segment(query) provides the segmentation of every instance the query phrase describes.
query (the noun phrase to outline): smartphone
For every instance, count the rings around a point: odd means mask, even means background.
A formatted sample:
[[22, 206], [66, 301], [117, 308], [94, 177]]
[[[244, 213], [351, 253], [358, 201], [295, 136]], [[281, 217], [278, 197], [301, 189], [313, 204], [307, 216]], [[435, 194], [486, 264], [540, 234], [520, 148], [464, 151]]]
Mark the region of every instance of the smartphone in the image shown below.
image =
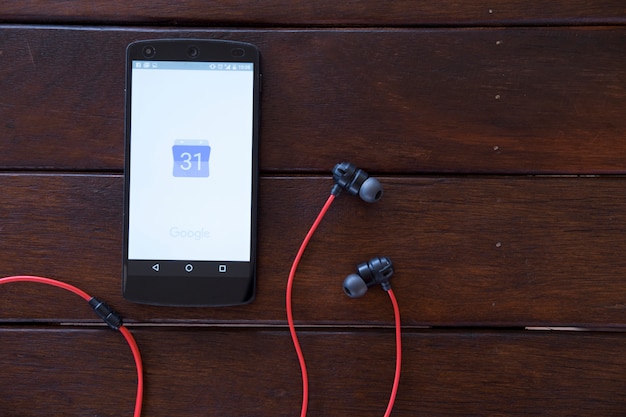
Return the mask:
[[147, 304], [169, 306], [224, 306], [250, 303], [255, 295], [259, 112], [260, 82], [260, 54], [255, 46], [247, 43], [219, 40], [191, 39], [158, 39], [133, 42], [127, 47], [126, 63], [124, 232], [123, 237], [123, 296], [130, 301]]

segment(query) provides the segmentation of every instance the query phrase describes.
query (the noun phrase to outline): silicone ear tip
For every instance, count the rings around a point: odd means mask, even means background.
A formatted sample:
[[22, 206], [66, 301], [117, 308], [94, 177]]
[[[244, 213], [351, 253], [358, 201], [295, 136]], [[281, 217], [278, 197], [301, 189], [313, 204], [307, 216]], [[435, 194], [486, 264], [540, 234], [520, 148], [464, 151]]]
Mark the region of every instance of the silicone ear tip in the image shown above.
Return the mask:
[[359, 196], [365, 201], [371, 203], [378, 201], [383, 195], [383, 190], [381, 184], [376, 178], [370, 177], [363, 182], [359, 191]]
[[362, 296], [367, 292], [368, 288], [365, 282], [359, 275], [355, 274], [349, 274], [345, 279], [343, 285], [344, 292], [351, 298], [358, 298]]

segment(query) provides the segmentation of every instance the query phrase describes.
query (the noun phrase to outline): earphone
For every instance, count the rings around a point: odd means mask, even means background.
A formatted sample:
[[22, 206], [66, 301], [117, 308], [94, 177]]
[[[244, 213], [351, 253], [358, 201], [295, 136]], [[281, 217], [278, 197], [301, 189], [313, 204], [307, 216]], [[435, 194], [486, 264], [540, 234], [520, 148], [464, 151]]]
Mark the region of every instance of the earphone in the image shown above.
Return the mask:
[[358, 298], [362, 296], [367, 292], [368, 288], [379, 283], [385, 291], [389, 290], [391, 287], [389, 280], [394, 273], [392, 261], [387, 257], [375, 257], [368, 261], [357, 265], [357, 273], [350, 274], [345, 279], [343, 283], [343, 287], [345, 294], [352, 298]]
[[377, 202], [382, 197], [383, 191], [381, 184], [377, 179], [369, 176], [366, 172], [347, 162], [343, 162], [336, 165], [332, 170], [333, 178], [335, 185], [330, 193], [337, 195], [343, 188], [353, 195], [358, 195], [363, 200], [369, 203]]
[[[343, 162], [336, 165], [332, 171], [333, 179], [335, 183], [327, 200], [304, 239], [294, 259], [287, 283], [286, 298], [286, 307], [288, 323], [293, 343], [299, 360], [302, 376], [302, 400], [301, 417], [306, 417], [308, 405], [308, 375], [306, 365], [296, 332], [292, 309], [292, 290], [296, 269], [307, 245], [336, 196], [343, 190], [347, 190], [351, 195], [357, 195], [363, 200], [369, 203], [377, 202], [383, 196], [383, 190], [380, 182], [352, 164]], [[401, 365], [401, 327], [399, 307], [389, 281], [394, 272], [393, 264], [387, 256], [373, 258], [366, 262], [357, 265], [357, 272], [347, 276], [342, 284], [345, 294], [352, 298], [357, 298], [363, 296], [371, 286], [378, 284], [387, 292], [391, 300], [394, 312], [396, 336], [396, 360], [395, 375], [391, 394], [384, 417], [389, 417], [393, 408], [399, 384]]]

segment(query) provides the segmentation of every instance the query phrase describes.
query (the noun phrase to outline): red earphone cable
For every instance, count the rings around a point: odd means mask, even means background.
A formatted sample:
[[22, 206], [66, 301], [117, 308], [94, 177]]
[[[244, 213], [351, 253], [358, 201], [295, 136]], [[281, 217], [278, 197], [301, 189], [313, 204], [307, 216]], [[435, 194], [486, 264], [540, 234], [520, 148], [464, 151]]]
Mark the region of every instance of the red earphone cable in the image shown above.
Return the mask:
[[334, 200], [335, 195], [331, 193], [303, 241], [295, 258], [292, 265], [287, 284], [286, 297], [286, 310], [289, 327], [292, 339], [298, 358], [302, 375], [302, 383], [303, 393], [302, 400], [301, 417], [305, 417], [307, 412], [308, 402], [308, 377], [305, 360], [302, 351], [296, 332], [293, 316], [292, 303], [292, 291], [294, 278], [297, 267], [309, 241]]
[[10, 277], [0, 278], [0, 284], [4, 284], [16, 282], [32, 282], [44, 284], [64, 289], [73, 293], [84, 299], [85, 301], [89, 301], [92, 297], [85, 292], [74, 286], [63, 282], [48, 278], [35, 276], [12, 276]]
[[[305, 250], [311, 238], [327, 212], [335, 198], [335, 194], [331, 194], [321, 210], [302, 243], [293, 262], [290, 272], [287, 284], [286, 299], [286, 306], [287, 316], [290, 332], [300, 365], [302, 376], [302, 385], [303, 389], [301, 417], [305, 417], [307, 413], [308, 403], [308, 375], [304, 356], [297, 335], [293, 318], [292, 297], [293, 282], [298, 265]], [[401, 368], [401, 323], [399, 306], [395, 295], [390, 288], [388, 292], [394, 310], [396, 342], [396, 361], [394, 381], [389, 401], [384, 417], [389, 417], [394, 406], [399, 384]]]
[[138, 380], [134, 416], [135, 417], [140, 417], [141, 413], [143, 398], [143, 370], [142, 361], [139, 349], [137, 344], [134, 338], [130, 332], [125, 326], [121, 326], [119, 330], [128, 343], [130, 347], [135, 361], [137, 374], [137, 382]]
[[[89, 303], [97, 314], [101, 314], [99, 310], [103, 304], [92, 297], [82, 290], [72, 285], [56, 280], [48, 278], [35, 276], [12, 276], [10, 277], [0, 278], [0, 285], [17, 282], [31, 282], [49, 285], [67, 290], [79, 296]], [[137, 370], [137, 390], [135, 407], [134, 412], [134, 417], [140, 417], [143, 397], [143, 372], [142, 361], [138, 346], [134, 338], [128, 329], [124, 326], [120, 324], [117, 328], [126, 340], [132, 352], [135, 362]], [[104, 318], [102, 319], [111, 327], [111, 322]], [[113, 313], [107, 309], [106, 313]], [[95, 306], [91, 303], [95, 300]]]
[[384, 417], [389, 417], [394, 406], [399, 384], [401, 368], [401, 358], [402, 354], [401, 341], [401, 325], [400, 312], [397, 300], [393, 292], [390, 288], [387, 292], [393, 305], [395, 321], [396, 347], [396, 363], [394, 381], [392, 390], [387, 408]]

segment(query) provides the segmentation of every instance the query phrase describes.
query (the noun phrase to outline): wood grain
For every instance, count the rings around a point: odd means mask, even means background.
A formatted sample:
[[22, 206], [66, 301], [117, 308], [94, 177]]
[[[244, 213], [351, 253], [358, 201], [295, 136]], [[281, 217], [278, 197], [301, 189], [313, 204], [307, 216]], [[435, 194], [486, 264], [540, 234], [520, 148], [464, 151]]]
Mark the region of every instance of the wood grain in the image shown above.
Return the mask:
[[[620, 178], [381, 178], [386, 193], [380, 202], [370, 205], [343, 194], [332, 207], [305, 254], [297, 274], [293, 297], [298, 323], [346, 325], [391, 325], [393, 316], [383, 291], [376, 287], [360, 300], [351, 300], [341, 292], [341, 280], [361, 262], [378, 255], [391, 256], [397, 270], [392, 282], [402, 307], [405, 326], [497, 326], [578, 325], [626, 328], [624, 319], [626, 262], [620, 249], [626, 229], [626, 183]], [[329, 178], [263, 177], [260, 188], [258, 299], [249, 306], [212, 309], [174, 309], [140, 306], [121, 299], [122, 176], [115, 175], [0, 175], [3, 191], [0, 202], [6, 213], [2, 227], [3, 243], [0, 259], [4, 274], [41, 274], [68, 281], [111, 303], [131, 321], [148, 322], [256, 323], [275, 324], [285, 323], [284, 294], [287, 276], [297, 248], [333, 185]], [[6, 319], [91, 320], [95, 318], [88, 308], [78, 309], [81, 300], [58, 302], [59, 290], [24, 284], [0, 289], [3, 301], [0, 315]]]
[[350, 160], [378, 173], [411, 174], [419, 173], [578, 174], [624, 174], [626, 120], [623, 116], [626, 104], [626, 31], [624, 27], [582, 28], [400, 29], [188, 30], [4, 26], [0, 32], [0, 78], [2, 123], [0, 133], [5, 143], [0, 159], [0, 169], [11, 170], [119, 171], [123, 168], [124, 49], [132, 40], [159, 37], [194, 37], [236, 39], [257, 44], [263, 56], [264, 92], [262, 101], [261, 169], [269, 173], [325, 172], [338, 160]]
[[[583, 415], [622, 416], [626, 400], [624, 374], [626, 339], [622, 334], [577, 332], [459, 332], [422, 331], [405, 333], [402, 380], [393, 416], [449, 416], [453, 415], [560, 416]], [[132, 329], [142, 350], [146, 367], [146, 391], [144, 415], [156, 417], [176, 415], [180, 417], [204, 415], [233, 417], [255, 415], [290, 416], [299, 413], [301, 396], [300, 374], [287, 329], [142, 328]], [[3, 371], [0, 377], [0, 410], [11, 415], [82, 415], [117, 416], [131, 415], [134, 398], [135, 373], [130, 353], [122, 338], [110, 330], [59, 328], [27, 329], [1, 328], [0, 333], [0, 365]], [[341, 416], [346, 415], [379, 416], [384, 412], [393, 378], [394, 345], [392, 332], [362, 331], [355, 332], [301, 331], [301, 341], [309, 366], [311, 390], [309, 415]]]
[[[284, 292], [289, 269], [297, 248], [331, 188], [329, 169], [347, 159], [381, 178], [385, 197], [373, 206], [343, 194], [334, 203], [302, 259], [293, 290], [294, 312], [310, 375], [310, 416], [382, 416], [393, 378], [394, 348], [391, 305], [381, 288], [372, 288], [363, 298], [353, 301], [341, 293], [341, 281], [358, 263], [376, 255], [390, 255], [397, 269], [392, 282], [402, 313], [404, 361], [394, 416], [623, 416], [626, 405], [626, 297], [624, 249], [626, 226], [626, 117], [626, 10], [621, 0], [431, 2], [199, 0], [89, 3], [72, 0], [5, 0], [0, 7], [0, 275], [37, 274], [63, 279], [108, 302], [124, 316], [138, 341], [144, 359], [146, 382], [144, 416], [296, 416], [302, 393], [299, 367], [286, 325]], [[121, 297], [121, 269], [125, 47], [134, 40], [167, 37], [231, 39], [254, 43], [261, 49], [263, 78], [259, 225], [258, 296], [251, 305], [226, 308], [158, 308], [129, 303]], [[105, 327], [81, 299], [57, 289], [30, 284], [0, 285], [0, 416], [126, 416], [133, 411], [136, 377], [131, 355], [121, 336]], [[585, 331], [524, 331], [524, 327], [574, 327]]]
[[215, 0], [208, 3], [200, 0], [184, 0], [174, 3], [162, 0], [156, 0], [149, 3], [115, 0], [87, 6], [79, 0], [50, 1], [40, 0], [5, 0], [0, 6], [0, 16], [4, 22], [31, 23], [35, 22], [121, 24], [198, 25], [283, 25], [294, 26], [329, 25], [335, 26], [356, 25], [387, 26], [410, 25], [478, 25], [482, 26], [505, 25], [560, 25], [625, 23], [624, 4], [618, 0], [606, 0], [590, 2], [579, 0], [560, 0], [549, 2], [512, 0], [457, 2], [451, 0], [423, 2], [403, 0], [386, 3], [371, 0], [356, 2], [270, 0], [261, 3], [251, 0]]

